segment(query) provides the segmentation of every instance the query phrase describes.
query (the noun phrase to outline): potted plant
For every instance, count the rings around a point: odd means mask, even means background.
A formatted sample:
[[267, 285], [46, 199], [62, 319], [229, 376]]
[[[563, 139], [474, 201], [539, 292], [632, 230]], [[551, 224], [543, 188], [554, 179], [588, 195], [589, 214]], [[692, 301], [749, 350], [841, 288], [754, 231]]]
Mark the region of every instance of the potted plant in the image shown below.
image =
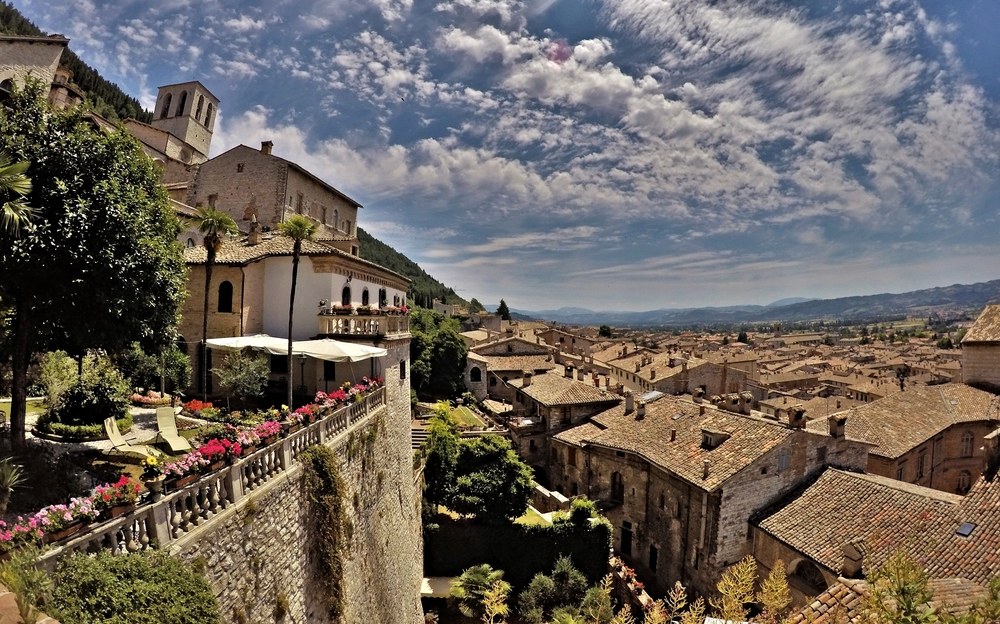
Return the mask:
[[194, 482], [199, 477], [198, 473], [208, 466], [209, 462], [199, 453], [194, 451], [173, 462], [168, 463], [163, 466], [163, 472], [171, 489], [180, 489]]
[[95, 504], [101, 511], [104, 518], [109, 519], [118, 517], [134, 510], [135, 504], [142, 489], [142, 484], [137, 480], [127, 475], [122, 475], [120, 479], [113, 484], [104, 484], [95, 488], [94, 500]]
[[157, 457], [150, 455], [143, 462], [142, 466], [143, 470], [142, 475], [142, 480], [153, 501], [157, 501], [162, 498], [164, 491], [164, 484], [165, 478], [163, 472], [163, 465]]
[[349, 315], [353, 313], [353, 306], [349, 304], [344, 305], [340, 304], [334, 304], [330, 306], [330, 312], [335, 315]]
[[379, 313], [379, 309], [367, 304], [366, 304], [356, 308], [356, 313], [359, 315], [363, 315], [367, 316], [376, 315]]
[[271, 444], [275, 442], [282, 429], [281, 425], [279, 422], [272, 420], [266, 420], [254, 427], [254, 432], [264, 444]]

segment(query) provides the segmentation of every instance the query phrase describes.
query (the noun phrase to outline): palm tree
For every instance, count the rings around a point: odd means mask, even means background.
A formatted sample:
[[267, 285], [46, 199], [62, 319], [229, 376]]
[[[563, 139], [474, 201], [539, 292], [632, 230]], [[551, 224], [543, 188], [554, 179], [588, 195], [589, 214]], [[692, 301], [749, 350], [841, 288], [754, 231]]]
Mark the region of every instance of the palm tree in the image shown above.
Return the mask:
[[217, 253], [223, 241], [223, 236], [238, 234], [239, 230], [233, 218], [228, 214], [210, 206], [198, 208], [192, 220], [203, 235], [203, 243], [207, 253], [205, 275], [202, 333], [202, 366], [203, 400], [207, 401], [207, 395], [209, 383], [209, 374], [207, 348], [207, 338], [209, 307], [212, 273]]
[[25, 175], [30, 163], [25, 161], [15, 163], [8, 154], [0, 151], [0, 203], [0, 229], [16, 237], [29, 224], [34, 211], [25, 201], [24, 197], [31, 192], [32, 187], [31, 180]]
[[297, 274], [303, 240], [311, 240], [317, 231], [317, 225], [302, 215], [293, 215], [278, 226], [280, 233], [293, 239], [292, 276], [289, 304], [287, 349], [288, 357], [288, 404], [290, 410], [293, 406], [293, 377], [292, 354], [293, 311], [297, 280]]

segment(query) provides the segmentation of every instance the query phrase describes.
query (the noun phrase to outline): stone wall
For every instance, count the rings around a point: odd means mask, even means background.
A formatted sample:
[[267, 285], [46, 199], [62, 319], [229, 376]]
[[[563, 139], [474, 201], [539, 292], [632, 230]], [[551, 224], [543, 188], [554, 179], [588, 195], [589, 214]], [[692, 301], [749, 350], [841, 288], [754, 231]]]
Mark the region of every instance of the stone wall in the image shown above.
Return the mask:
[[[346, 611], [341, 623], [417, 623], [423, 621], [418, 589], [422, 576], [422, 543], [420, 525], [420, 497], [415, 488], [409, 437], [409, 380], [399, 379], [399, 363], [386, 366], [386, 404], [331, 444], [341, 459], [342, 474], [348, 491], [343, 493], [352, 529], [345, 550], [344, 582]], [[179, 539], [172, 548], [182, 559], [203, 563], [226, 622], [271, 623], [328, 623], [324, 593], [315, 573], [317, 564], [311, 542], [311, 526], [301, 464], [296, 464], [221, 513], [212, 523]], [[388, 362], [398, 361], [407, 341], [400, 341], [398, 346], [389, 346]], [[275, 608], [282, 598], [288, 602], [288, 614], [282, 619], [275, 618]]]
[[43, 93], [47, 95], [64, 48], [67, 40], [59, 38], [55, 39], [51, 42], [47, 42], [42, 38], [31, 38], [0, 41], [0, 81], [12, 79], [19, 88], [23, 88], [25, 79], [30, 76], [40, 81], [45, 89]]
[[988, 343], [962, 343], [962, 381], [967, 384], [984, 386], [994, 389], [1000, 388], [1000, 345]]

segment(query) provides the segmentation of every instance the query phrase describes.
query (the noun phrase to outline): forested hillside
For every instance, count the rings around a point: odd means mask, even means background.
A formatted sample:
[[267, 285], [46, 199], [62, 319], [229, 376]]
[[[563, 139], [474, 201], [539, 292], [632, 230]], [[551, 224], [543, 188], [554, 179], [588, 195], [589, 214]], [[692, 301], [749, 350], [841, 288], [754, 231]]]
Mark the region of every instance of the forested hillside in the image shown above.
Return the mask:
[[[104, 79], [98, 72], [82, 61], [70, 48], [63, 53], [61, 63], [73, 72], [73, 82], [86, 96], [95, 112], [111, 120], [134, 118], [146, 122], [151, 121], [151, 113], [144, 111], [136, 98], [127, 95], [116, 85]], [[12, 5], [0, 0], [0, 33], [12, 35], [44, 36], [51, 33], [45, 33], [28, 20]]]
[[430, 308], [434, 298], [438, 298], [447, 303], [468, 305], [468, 302], [461, 298], [450, 288], [433, 278], [415, 263], [389, 246], [374, 238], [359, 226], [358, 233], [360, 244], [360, 254], [363, 259], [376, 263], [408, 278], [412, 281], [411, 291], [415, 305]]

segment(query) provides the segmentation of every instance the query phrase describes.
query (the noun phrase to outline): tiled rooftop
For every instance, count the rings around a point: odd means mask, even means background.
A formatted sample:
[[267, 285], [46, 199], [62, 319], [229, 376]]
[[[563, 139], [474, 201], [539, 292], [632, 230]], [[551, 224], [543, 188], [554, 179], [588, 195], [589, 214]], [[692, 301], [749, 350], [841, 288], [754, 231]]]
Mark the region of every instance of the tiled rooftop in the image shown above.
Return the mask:
[[965, 335], [962, 341], [963, 344], [978, 342], [1000, 342], [1000, 305], [988, 305], [983, 311], [975, 322]]
[[[644, 419], [636, 420], [636, 411], [625, 415], [623, 406], [604, 411], [591, 419], [593, 424], [585, 424], [557, 435], [558, 439], [581, 444], [592, 444], [639, 454], [651, 462], [706, 490], [711, 491], [785, 440], [793, 431], [775, 422], [707, 408], [704, 415], [700, 415], [700, 406], [668, 396], [647, 404]], [[713, 449], [702, 448], [702, 428], [728, 433], [730, 437]], [[706, 458], [710, 462], [709, 477], [703, 480], [703, 462]], [[675, 439], [671, 442], [671, 430], [676, 430]]]
[[476, 354], [478, 359], [487, 363], [491, 372], [498, 372], [514, 371], [519, 378], [522, 371], [543, 371], [563, 368], [554, 362], [552, 356], [548, 355], [484, 355]]
[[545, 373], [534, 375], [529, 385], [525, 388], [523, 379], [512, 382], [513, 386], [520, 389], [526, 395], [537, 402], [547, 406], [568, 405], [576, 405], [596, 403], [616, 403], [621, 401], [621, 396], [599, 389], [591, 384], [567, 378], [560, 373]]
[[765, 515], [755, 523], [764, 531], [835, 573], [839, 572], [843, 561], [843, 545], [860, 539], [866, 546], [873, 565], [879, 566], [898, 548], [912, 545], [917, 535], [942, 522], [946, 523], [959, 517], [960, 496], [873, 475], [858, 474], [830, 468], [823, 472], [816, 482], [778, 509]]
[[[882, 457], [897, 458], [956, 423], [990, 420], [1000, 422], [1000, 399], [989, 393], [961, 384], [945, 384], [932, 386], [908, 386], [905, 392], [899, 392], [865, 405], [847, 410], [846, 434], [849, 438], [866, 441], [876, 446], [869, 452]], [[807, 427], [817, 430], [827, 427], [824, 421], [813, 421]]]

